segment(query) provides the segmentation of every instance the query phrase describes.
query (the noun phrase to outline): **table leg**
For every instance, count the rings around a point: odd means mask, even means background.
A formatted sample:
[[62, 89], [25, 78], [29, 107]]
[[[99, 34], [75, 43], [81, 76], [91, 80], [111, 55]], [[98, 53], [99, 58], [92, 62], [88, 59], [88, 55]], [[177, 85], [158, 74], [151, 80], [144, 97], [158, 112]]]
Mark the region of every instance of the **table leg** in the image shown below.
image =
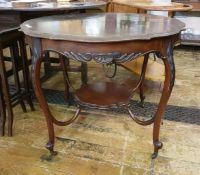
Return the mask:
[[42, 57], [41, 48], [41, 44], [39, 39], [35, 39], [34, 37], [32, 45], [33, 51], [32, 49], [33, 54], [32, 63], [32, 78], [35, 94], [42, 109], [44, 113], [46, 120], [48, 130], [49, 140], [47, 144], [46, 143], [46, 148], [50, 151], [51, 155], [55, 155], [57, 154], [54, 150], [54, 144], [55, 140], [54, 127], [51, 113], [49, 109], [48, 105], [44, 96], [41, 88], [40, 73], [41, 63], [43, 59]]
[[[41, 64], [45, 56], [45, 51], [43, 55], [42, 53], [40, 39], [34, 38], [32, 44], [32, 48], [34, 48], [33, 52], [32, 50], [33, 55], [32, 62], [32, 77], [33, 85], [35, 93], [36, 96], [45, 116], [47, 124], [49, 139], [48, 143], [46, 144], [46, 148], [50, 151], [51, 155], [56, 155], [57, 153], [55, 150], [54, 152], [55, 135], [54, 128], [54, 124], [61, 126], [65, 126], [68, 125], [74, 121], [79, 115], [81, 111], [81, 107], [79, 105], [76, 112], [74, 116], [69, 119], [68, 119], [65, 121], [60, 121], [58, 120], [52, 115], [47, 102], [44, 96], [42, 91], [41, 84], [40, 74]], [[63, 67], [65, 71], [63, 72], [66, 72], [66, 63]], [[61, 61], [62, 59], [63, 54], [60, 58]], [[51, 50], [47, 51], [48, 52]]]
[[153, 136], [154, 152], [152, 155], [152, 157], [153, 159], [157, 157], [158, 151], [160, 149], [161, 149], [163, 144], [159, 140], [159, 135], [160, 129], [161, 119], [163, 115], [168, 101], [172, 91], [174, 85], [175, 77], [175, 68], [173, 56], [173, 48], [171, 44], [170, 45], [167, 50], [166, 56], [162, 57], [163, 63], [164, 61], [165, 71], [165, 78], [164, 85], [160, 101], [158, 107], [158, 108], [155, 114], [155, 117], [153, 129]]

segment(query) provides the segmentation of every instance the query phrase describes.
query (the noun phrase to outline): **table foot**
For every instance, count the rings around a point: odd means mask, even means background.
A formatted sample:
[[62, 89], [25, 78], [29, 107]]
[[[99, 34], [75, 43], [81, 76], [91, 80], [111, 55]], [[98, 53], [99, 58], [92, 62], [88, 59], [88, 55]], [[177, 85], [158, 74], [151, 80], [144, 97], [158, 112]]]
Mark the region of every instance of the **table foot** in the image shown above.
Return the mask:
[[51, 156], [54, 156], [58, 154], [55, 150], [54, 152], [54, 144], [53, 144], [49, 142], [46, 144], [46, 148], [50, 151]]

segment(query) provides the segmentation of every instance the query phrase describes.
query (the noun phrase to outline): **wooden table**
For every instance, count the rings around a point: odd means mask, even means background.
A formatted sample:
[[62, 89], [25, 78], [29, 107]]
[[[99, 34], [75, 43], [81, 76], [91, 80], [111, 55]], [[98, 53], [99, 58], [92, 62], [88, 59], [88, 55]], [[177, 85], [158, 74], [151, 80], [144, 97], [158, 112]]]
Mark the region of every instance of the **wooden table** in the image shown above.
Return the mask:
[[[54, 124], [62, 126], [67, 125], [74, 121], [84, 107], [91, 108], [104, 109], [117, 108], [121, 107], [126, 109], [133, 120], [142, 125], [146, 125], [153, 124], [153, 138], [154, 150], [153, 159], [157, 156], [158, 150], [162, 148], [162, 144], [159, 140], [159, 135], [161, 119], [174, 84], [175, 76], [175, 67], [173, 57], [173, 47], [180, 37], [180, 32], [184, 27], [184, 23], [174, 19], [164, 17], [140, 14], [105, 13], [99, 14], [87, 14], [64, 16], [56, 16], [46, 17], [30, 20], [21, 25], [21, 30], [26, 34], [28, 42], [32, 48], [33, 52], [33, 64], [32, 77], [34, 88], [37, 98], [46, 118], [49, 136], [49, 141], [46, 148], [50, 150], [51, 154], [56, 154], [54, 150], [55, 135], [54, 130]], [[81, 62], [88, 62], [93, 60], [101, 64], [119, 64], [133, 60], [141, 56], [145, 56], [142, 72], [135, 88], [130, 89], [123, 84], [119, 85], [109, 82], [100, 82], [93, 84], [83, 85], [79, 89], [74, 91], [74, 98], [77, 104], [78, 109], [74, 117], [66, 122], [58, 121], [52, 114], [45, 99], [41, 89], [40, 72], [41, 64], [45, 52], [50, 50], [61, 55], [60, 60], [62, 62], [65, 80], [65, 82], [71, 87], [66, 71], [65, 61], [69, 58]], [[143, 93], [143, 83], [146, 67], [150, 53], [155, 53], [163, 62], [165, 66], [165, 80], [161, 98], [155, 115], [151, 119], [141, 120], [132, 114], [130, 108], [130, 101], [136, 89], [140, 88], [140, 96], [142, 101]]]
[[0, 1], [0, 23], [11, 23], [20, 24], [25, 21], [29, 19], [31, 19], [43, 16], [61, 14], [68, 13], [79, 10], [79, 11], [83, 12], [87, 9], [94, 9], [105, 8], [107, 4], [108, 3], [104, 1], [88, 0], [78, 0], [80, 1], [68, 2], [34, 2], [27, 5], [21, 4], [23, 5], [14, 5], [10, 2], [9, 1], [5, 3], [6, 2], [1, 3]]

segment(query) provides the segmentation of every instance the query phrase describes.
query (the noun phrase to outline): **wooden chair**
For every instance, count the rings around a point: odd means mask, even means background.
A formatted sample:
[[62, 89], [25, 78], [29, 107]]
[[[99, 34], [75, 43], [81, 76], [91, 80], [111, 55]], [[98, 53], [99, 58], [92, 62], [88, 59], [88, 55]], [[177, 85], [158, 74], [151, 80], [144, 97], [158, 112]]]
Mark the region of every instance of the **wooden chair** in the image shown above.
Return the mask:
[[[26, 107], [24, 101], [25, 100], [27, 101], [31, 109], [34, 110], [33, 103], [32, 103], [30, 87], [28, 63], [27, 58], [25, 45], [24, 40], [24, 34], [18, 31], [18, 27], [14, 27], [9, 24], [0, 26], [0, 74], [1, 82], [0, 105], [1, 111], [0, 115], [1, 115], [0, 125], [1, 135], [4, 135], [5, 121], [6, 118], [4, 110], [6, 106], [7, 114], [8, 132], [8, 136], [12, 136], [13, 134], [12, 128], [13, 124], [13, 107], [20, 104], [24, 112], [26, 112]], [[8, 48], [10, 49], [10, 57], [4, 56], [3, 49]], [[5, 61], [11, 62], [12, 70], [7, 71], [6, 68]], [[14, 80], [14, 85], [10, 86], [8, 82], [8, 78], [12, 75]], [[22, 76], [23, 80], [20, 84], [20, 78], [19, 71], [22, 71]]]

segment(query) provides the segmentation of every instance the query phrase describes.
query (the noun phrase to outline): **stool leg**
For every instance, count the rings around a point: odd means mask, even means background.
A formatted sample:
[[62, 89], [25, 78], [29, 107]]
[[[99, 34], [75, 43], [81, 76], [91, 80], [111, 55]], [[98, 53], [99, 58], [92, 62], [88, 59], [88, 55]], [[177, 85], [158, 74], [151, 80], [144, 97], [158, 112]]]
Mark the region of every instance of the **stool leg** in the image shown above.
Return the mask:
[[[68, 84], [66, 83], [65, 84], [65, 88], [64, 93], [66, 102], [68, 99], [69, 101], [70, 95], [70, 93]], [[65, 66], [69, 67], [70, 66], [69, 63], [69, 59], [66, 59], [66, 64], [63, 64], [63, 62], [60, 62], [61, 66], [61, 67]], [[65, 83], [66, 82], [65, 78], [65, 74], [64, 76], [65, 72], [63, 70], [63, 75]], [[62, 56], [60, 55], [59, 54], [59, 59], [62, 60]], [[63, 59], [65, 59], [64, 57]]]
[[19, 55], [18, 44], [16, 41], [10, 48], [11, 57], [12, 61], [13, 74], [14, 76], [15, 85], [18, 95], [19, 93], [19, 98], [20, 104], [23, 110], [23, 112], [26, 112], [27, 111], [22, 97], [22, 91], [21, 93], [20, 83], [18, 71], [19, 65], [19, 58], [20, 60]]
[[[5, 105], [3, 97], [2, 88], [1, 82], [0, 83], [0, 136], [4, 136], [5, 125], [6, 113], [5, 109]], [[1, 78], [0, 80], [1, 81]]]
[[28, 65], [29, 67], [28, 62], [26, 48], [25, 41], [24, 43], [24, 38], [22, 38], [19, 42], [21, 56], [22, 58], [22, 63], [23, 69], [22, 69], [24, 84], [25, 92], [27, 96], [27, 98], [26, 98], [29, 105], [32, 111], [34, 111], [34, 107], [32, 101], [31, 94], [30, 79], [30, 75]]
[[13, 120], [13, 113], [11, 103], [9, 92], [9, 88], [7, 79], [6, 75], [5, 64], [3, 58], [3, 49], [0, 44], [0, 73], [2, 85], [3, 92], [5, 103], [7, 109], [8, 119], [8, 136], [12, 136], [12, 132]]
[[144, 86], [145, 76], [146, 70], [148, 63], [149, 54], [146, 54], [144, 57], [144, 59], [142, 67], [142, 72], [140, 73], [143, 73], [142, 81], [140, 87], [139, 86], [140, 90], [140, 106], [143, 107], [144, 107], [144, 102], [145, 98], [144, 93]]

